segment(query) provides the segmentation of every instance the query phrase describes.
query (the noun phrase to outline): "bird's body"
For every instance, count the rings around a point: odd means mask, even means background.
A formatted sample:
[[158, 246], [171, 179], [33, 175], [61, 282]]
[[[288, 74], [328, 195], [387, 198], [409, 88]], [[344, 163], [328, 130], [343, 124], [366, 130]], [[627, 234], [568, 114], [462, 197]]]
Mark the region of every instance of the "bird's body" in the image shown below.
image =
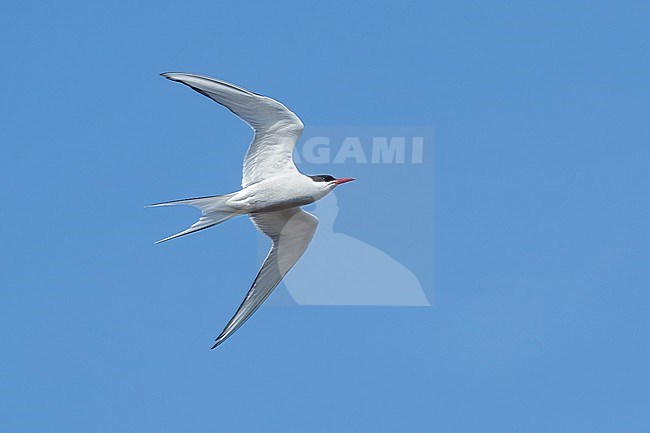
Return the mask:
[[248, 186], [237, 192], [228, 200], [227, 204], [245, 213], [250, 213], [274, 211], [310, 204], [325, 196], [331, 191], [319, 187], [311, 178], [300, 173], [296, 172], [273, 177]]
[[216, 79], [191, 74], [177, 73], [161, 74], [171, 80], [180, 82], [223, 105], [251, 126], [255, 134], [244, 159], [241, 190], [229, 194], [172, 201], [156, 204], [151, 206], [188, 205], [200, 208], [203, 217], [188, 229], [159, 241], [163, 242], [219, 224], [240, 215], [248, 215], [256, 228], [270, 238], [273, 243], [270, 251], [242, 304], [217, 339], [213, 348], [222, 343], [248, 319], [264, 301], [305, 251], [316, 230], [319, 219], [299, 208], [323, 198], [338, 185], [354, 180], [350, 178], [337, 178], [327, 175], [307, 176], [298, 171], [291, 156], [303, 129], [303, 125], [299, 118], [279, 102]]

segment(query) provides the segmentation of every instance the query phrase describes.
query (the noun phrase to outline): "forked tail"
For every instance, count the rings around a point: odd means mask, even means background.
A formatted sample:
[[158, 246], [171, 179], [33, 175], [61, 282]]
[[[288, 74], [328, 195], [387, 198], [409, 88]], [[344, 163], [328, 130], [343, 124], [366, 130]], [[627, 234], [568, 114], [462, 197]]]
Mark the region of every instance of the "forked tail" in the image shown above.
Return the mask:
[[239, 214], [236, 210], [226, 205], [227, 200], [235, 194], [227, 194], [225, 195], [213, 196], [178, 200], [153, 204], [146, 207], [154, 207], [178, 205], [187, 205], [196, 207], [202, 211], [202, 217], [189, 228], [185, 230], [173, 235], [155, 242], [156, 244], [208, 228], [231, 219]]

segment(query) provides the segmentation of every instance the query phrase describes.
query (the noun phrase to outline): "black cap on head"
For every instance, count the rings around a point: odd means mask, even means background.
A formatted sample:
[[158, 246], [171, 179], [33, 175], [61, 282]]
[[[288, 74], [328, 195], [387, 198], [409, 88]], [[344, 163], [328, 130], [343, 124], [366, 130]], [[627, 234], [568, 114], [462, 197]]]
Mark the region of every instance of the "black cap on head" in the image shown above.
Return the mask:
[[313, 175], [311, 176], [307, 176], [310, 177], [313, 181], [318, 182], [330, 182], [335, 180], [337, 179], [330, 175]]

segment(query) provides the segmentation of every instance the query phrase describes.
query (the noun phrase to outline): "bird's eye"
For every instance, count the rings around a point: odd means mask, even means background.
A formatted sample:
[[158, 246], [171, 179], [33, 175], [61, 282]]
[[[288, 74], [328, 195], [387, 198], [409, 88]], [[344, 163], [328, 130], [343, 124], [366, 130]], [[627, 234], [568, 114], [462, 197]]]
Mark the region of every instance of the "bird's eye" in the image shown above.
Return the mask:
[[318, 182], [330, 182], [336, 179], [333, 176], [329, 175], [317, 175], [313, 176], [308, 176], [311, 177], [313, 181]]

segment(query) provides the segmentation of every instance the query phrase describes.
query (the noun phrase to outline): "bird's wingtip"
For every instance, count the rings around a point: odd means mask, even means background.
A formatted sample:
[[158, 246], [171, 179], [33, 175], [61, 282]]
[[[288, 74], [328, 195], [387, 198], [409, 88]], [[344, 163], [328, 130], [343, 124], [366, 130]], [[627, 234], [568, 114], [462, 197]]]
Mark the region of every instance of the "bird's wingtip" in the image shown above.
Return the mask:
[[180, 73], [176, 72], [163, 72], [165, 73], [160, 73], [159, 75], [170, 80], [175, 81], [176, 81], [176, 75]]
[[227, 338], [228, 337], [223, 334], [225, 333], [221, 333], [215, 340], [215, 341], [214, 345], [211, 348], [211, 350], [214, 349], [223, 343]]

